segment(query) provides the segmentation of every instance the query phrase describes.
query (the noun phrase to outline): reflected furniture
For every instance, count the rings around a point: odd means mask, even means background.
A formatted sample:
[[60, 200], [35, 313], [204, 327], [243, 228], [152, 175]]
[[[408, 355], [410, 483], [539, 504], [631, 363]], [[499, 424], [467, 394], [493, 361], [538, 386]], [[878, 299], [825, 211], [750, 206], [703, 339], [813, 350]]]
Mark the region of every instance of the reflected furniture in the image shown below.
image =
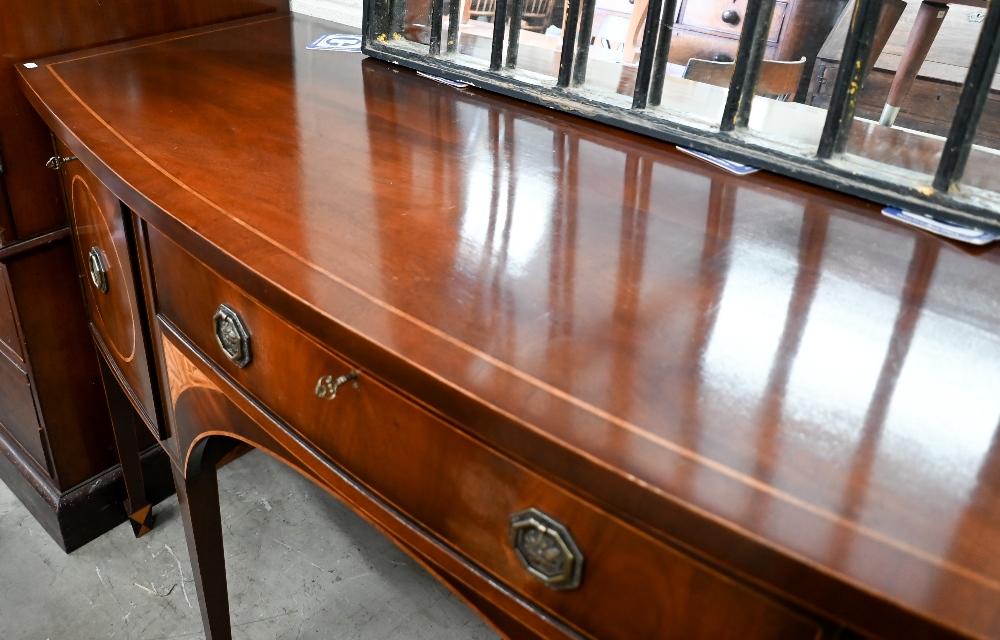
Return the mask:
[[[58, 174], [45, 166], [55, 154], [49, 132], [16, 85], [15, 64], [59, 53], [271, 11], [284, 4], [270, 0], [211, 0], [139, 3], [126, 0], [103, 0], [97, 3], [61, 3], [48, 0], [6, 0], [0, 7], [0, 47], [3, 57], [0, 97], [0, 365], [0, 478], [62, 549], [71, 551], [123, 522], [125, 490], [111, 426], [113, 420], [129, 426], [135, 417], [129, 400], [115, 386], [110, 370], [102, 367], [90, 333], [77, 262]], [[144, 428], [135, 445], [142, 450], [150, 500], [157, 501], [173, 492], [168, 461]]]
[[[893, 16], [887, 20], [888, 29], [880, 47], [878, 41], [874, 50], [882, 52], [874, 58], [860, 97], [857, 113], [862, 117], [942, 136], [948, 134], [971, 57], [980, 32], [986, 3], [973, 0], [961, 3], [905, 3], [900, 0]], [[806, 103], [822, 107], [827, 105], [840, 60], [850, 9], [849, 5], [842, 18], [819, 52]], [[1000, 150], [1000, 81], [994, 78], [975, 143]]]
[[61, 56], [19, 70], [21, 88], [69, 153], [110, 226], [125, 229], [125, 250], [105, 270], [137, 274], [135, 296], [103, 297], [100, 276], [88, 286], [109, 311], [103, 333], [134, 303], [149, 318], [150, 394], [162, 404], [165, 431], [153, 433], [171, 460], [207, 637], [231, 638], [215, 463], [238, 441], [264, 449], [336, 495], [375, 525], [510, 638], [1000, 639], [1000, 439], [998, 271], [998, 250], [970, 251], [884, 219], [876, 205], [762, 172], [740, 179], [655, 141], [472, 88], [456, 89], [379, 60], [305, 49], [319, 34], [348, 28], [285, 13]]
[[[755, 94], [765, 96], [775, 96], [777, 100], [785, 101], [796, 93], [803, 73], [806, 60], [804, 57], [797, 61], [788, 61], [764, 60], [761, 65], [760, 74], [756, 87]], [[734, 68], [734, 62], [722, 62], [692, 58], [688, 62], [683, 74], [683, 78], [726, 88], [730, 86]]]
[[[690, 58], [729, 62], [734, 61], [743, 25], [743, 17], [746, 12], [747, 0], [679, 0], [669, 54], [669, 62], [685, 66]], [[806, 76], [811, 72], [813, 62], [821, 44], [825, 40], [844, 6], [844, 2], [839, 0], [777, 0], [767, 42], [765, 58], [792, 62], [805, 56], [807, 61]], [[634, 6], [624, 50], [624, 61], [631, 62], [637, 61], [642, 31], [648, 11], [649, 0], [635, 0]], [[803, 97], [808, 83], [804, 82], [801, 87]]]

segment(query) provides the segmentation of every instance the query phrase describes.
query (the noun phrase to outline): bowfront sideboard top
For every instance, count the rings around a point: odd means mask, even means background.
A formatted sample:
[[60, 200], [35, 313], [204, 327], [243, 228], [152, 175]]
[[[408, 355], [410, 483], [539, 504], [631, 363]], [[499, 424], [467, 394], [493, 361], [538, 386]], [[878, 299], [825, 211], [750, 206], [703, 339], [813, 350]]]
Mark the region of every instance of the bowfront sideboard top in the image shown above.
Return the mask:
[[[734, 177], [666, 145], [475, 89], [457, 89], [357, 53], [306, 50], [311, 39], [346, 28], [285, 13], [57, 57], [19, 68], [23, 89], [55, 133], [141, 220], [311, 338], [334, 350], [370, 377], [459, 426], [465, 434], [587, 502], [768, 597], [870, 635], [891, 638], [1000, 637], [1000, 251], [968, 249], [901, 226], [880, 215], [880, 206], [764, 173]], [[153, 274], [179, 300], [210, 285], [178, 267]], [[496, 498], [485, 494], [466, 496], [471, 504]], [[454, 480], [475, 491], [476, 477]], [[301, 358], [299, 351], [261, 358]]]

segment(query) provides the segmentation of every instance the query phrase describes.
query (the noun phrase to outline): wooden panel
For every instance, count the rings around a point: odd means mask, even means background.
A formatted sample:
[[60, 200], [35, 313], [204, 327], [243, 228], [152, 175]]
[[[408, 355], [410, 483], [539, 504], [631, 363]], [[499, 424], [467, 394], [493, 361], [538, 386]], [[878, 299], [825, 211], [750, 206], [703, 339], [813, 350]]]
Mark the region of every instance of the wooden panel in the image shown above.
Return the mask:
[[[0, 47], [5, 61], [20, 62], [58, 53], [208, 24], [234, 18], [287, 9], [287, 0], [160, 0], [138, 3], [127, 0], [64, 3], [57, 0], [10, 0], [3, 4], [4, 19], [0, 24]], [[14, 64], [5, 63], [0, 68], [0, 139], [12, 210], [19, 238], [29, 237], [64, 224], [65, 214], [60, 204], [58, 175], [44, 167], [45, 160], [53, 154], [48, 130], [16, 87]]]
[[0, 351], [0, 416], [0, 424], [21, 446], [41, 469], [48, 469], [40, 427], [28, 377], [24, 370]]
[[14, 301], [10, 291], [6, 269], [3, 264], [0, 264], [0, 344], [0, 350], [6, 349], [8, 354], [20, 364], [24, 365], [24, 360], [21, 340], [17, 326], [16, 313], [14, 306]]
[[[524, 595], [596, 637], [613, 638], [818, 638], [819, 627], [713, 572], [667, 546], [631, 528], [492, 451], [362, 373], [359, 385], [344, 385], [332, 402], [315, 396], [316, 381], [323, 375], [342, 376], [354, 366], [325, 350], [221, 278], [151, 227], [149, 241], [160, 313], [239, 384], [314, 445], [389, 502]], [[510, 515], [532, 506], [566, 524], [586, 558], [586, 577], [580, 589], [555, 592], [528, 575], [507, 542]], [[224, 302], [238, 313], [251, 335], [252, 359], [244, 369], [233, 365], [219, 347], [210, 322], [217, 307]], [[189, 386], [185, 379], [171, 382], [171, 403]], [[170, 371], [172, 350], [164, 352]]]
[[[9, 200], [7, 194], [5, 181], [0, 175], [0, 246], [10, 243], [17, 239], [17, 235], [12, 214], [10, 210]], [[0, 157], [0, 163], [4, 160]]]
[[[143, 318], [144, 310], [139, 301], [136, 276], [129, 247], [130, 239], [120, 201], [79, 161], [64, 164], [63, 173], [66, 192], [68, 196], [78, 255], [91, 321], [124, 380], [137, 409], [152, 429], [156, 432], [159, 412], [153, 388]], [[106, 267], [107, 292], [100, 289], [90, 278], [90, 253], [96, 249]], [[60, 144], [61, 154], [70, 154], [69, 150]]]
[[[739, 37], [743, 28], [743, 20], [746, 13], [747, 0], [723, 1], [710, 2], [698, 0], [688, 0], [680, 9], [677, 22], [678, 26], [688, 26], [728, 34]], [[780, 34], [787, 6], [787, 2], [776, 2], [768, 38], [770, 42], [777, 42]], [[722, 20], [722, 14], [727, 11], [735, 11], [739, 20], [736, 24], [731, 24]]]
[[60, 490], [67, 490], [117, 464], [104, 393], [97, 373], [97, 363], [92, 337], [86, 322], [86, 314], [71, 241], [67, 238], [34, 252], [20, 256], [6, 264], [21, 326], [26, 359], [41, 411], [41, 420], [53, 459], [56, 483]]
[[[738, 49], [738, 40], [726, 37], [710, 35], [678, 28], [673, 33], [668, 56], [669, 62], [685, 66], [690, 59], [695, 58], [711, 60], [718, 54], [723, 54], [734, 60]], [[769, 59], [773, 58], [776, 50], [772, 45], [766, 48], [765, 57]]]

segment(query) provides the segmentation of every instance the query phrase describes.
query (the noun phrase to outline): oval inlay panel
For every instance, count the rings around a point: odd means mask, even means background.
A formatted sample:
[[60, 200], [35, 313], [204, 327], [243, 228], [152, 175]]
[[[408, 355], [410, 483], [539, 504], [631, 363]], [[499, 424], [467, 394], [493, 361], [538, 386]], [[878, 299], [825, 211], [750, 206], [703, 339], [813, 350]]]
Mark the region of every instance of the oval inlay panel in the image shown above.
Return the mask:
[[84, 252], [84, 264], [86, 264], [86, 254], [94, 246], [102, 252], [107, 264], [108, 293], [103, 293], [92, 285], [88, 277], [85, 282], [94, 305], [94, 322], [99, 324], [108, 346], [122, 362], [129, 363], [135, 357], [137, 328], [131, 287], [122, 279], [130, 272], [124, 269], [115, 243], [111, 225], [86, 181], [79, 176], [74, 176], [71, 189], [72, 211], [79, 239], [79, 249]]

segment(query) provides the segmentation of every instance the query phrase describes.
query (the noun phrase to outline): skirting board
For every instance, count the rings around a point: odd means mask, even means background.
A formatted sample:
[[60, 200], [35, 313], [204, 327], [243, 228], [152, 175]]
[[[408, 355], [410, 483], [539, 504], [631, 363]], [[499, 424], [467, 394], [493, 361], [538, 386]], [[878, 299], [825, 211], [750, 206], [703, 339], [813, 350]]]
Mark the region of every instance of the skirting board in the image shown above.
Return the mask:
[[[0, 435], [0, 480], [6, 484], [44, 529], [63, 550], [71, 552], [126, 521], [126, 514], [123, 505], [126, 495], [120, 467], [117, 465], [64, 493], [60, 493], [26, 456], [19, 446]], [[147, 497], [155, 504], [172, 495], [174, 491], [169, 459], [159, 446], [155, 445], [142, 453], [143, 468]]]

